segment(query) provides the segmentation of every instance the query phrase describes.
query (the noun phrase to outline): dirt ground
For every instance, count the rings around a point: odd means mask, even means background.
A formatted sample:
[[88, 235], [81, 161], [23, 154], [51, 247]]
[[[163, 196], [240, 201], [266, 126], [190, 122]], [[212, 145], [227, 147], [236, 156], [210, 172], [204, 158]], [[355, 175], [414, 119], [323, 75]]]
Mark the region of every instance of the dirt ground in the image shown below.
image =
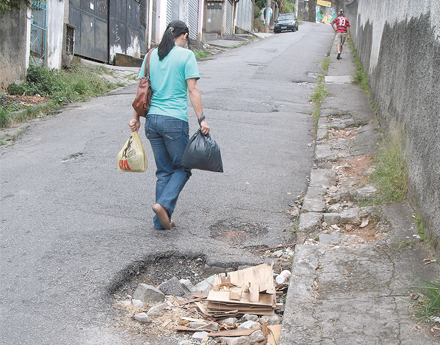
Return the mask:
[[36, 105], [41, 104], [47, 101], [49, 99], [48, 98], [37, 95], [28, 96], [26, 95], [11, 95], [1, 94], [1, 91], [0, 94], [0, 104], [2, 107], [11, 105], [19, 107], [27, 107]]

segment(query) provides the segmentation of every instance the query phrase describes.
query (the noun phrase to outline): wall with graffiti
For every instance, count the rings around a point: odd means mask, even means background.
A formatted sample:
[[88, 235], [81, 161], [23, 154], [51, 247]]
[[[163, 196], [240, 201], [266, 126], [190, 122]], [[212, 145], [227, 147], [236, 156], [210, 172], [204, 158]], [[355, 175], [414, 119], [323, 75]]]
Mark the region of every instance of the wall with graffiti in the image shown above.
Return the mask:
[[[323, 5], [317, 5], [316, 8], [316, 22], [330, 25], [333, 19], [336, 18], [337, 14], [335, 9], [331, 7], [322, 6]], [[331, 2], [330, 5], [331, 6]]]

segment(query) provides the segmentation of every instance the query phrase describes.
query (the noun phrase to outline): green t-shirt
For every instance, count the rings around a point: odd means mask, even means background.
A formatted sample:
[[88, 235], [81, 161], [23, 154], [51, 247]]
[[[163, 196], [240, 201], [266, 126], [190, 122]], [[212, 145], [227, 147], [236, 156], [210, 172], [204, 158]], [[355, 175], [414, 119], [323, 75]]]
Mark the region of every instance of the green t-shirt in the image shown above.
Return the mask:
[[[190, 50], [176, 45], [162, 61], [159, 60], [158, 49], [156, 49], [151, 53], [150, 60], [150, 79], [153, 92], [149, 114], [162, 115], [174, 117], [188, 122], [188, 90], [186, 80], [192, 78], [200, 79], [197, 63], [194, 53]], [[139, 74], [140, 79], [143, 75], [146, 56]]]

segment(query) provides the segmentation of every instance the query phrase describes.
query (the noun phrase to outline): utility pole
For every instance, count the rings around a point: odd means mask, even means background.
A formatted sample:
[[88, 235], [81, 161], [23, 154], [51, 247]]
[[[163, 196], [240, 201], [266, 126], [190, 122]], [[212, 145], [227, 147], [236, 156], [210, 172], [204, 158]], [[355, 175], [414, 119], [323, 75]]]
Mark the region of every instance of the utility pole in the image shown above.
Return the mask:
[[266, 0], [265, 20], [265, 32], [267, 33], [269, 32], [270, 18], [270, 14], [271, 0]]
[[299, 0], [296, 0], [295, 3], [295, 10], [296, 18], [298, 18], [298, 4]]

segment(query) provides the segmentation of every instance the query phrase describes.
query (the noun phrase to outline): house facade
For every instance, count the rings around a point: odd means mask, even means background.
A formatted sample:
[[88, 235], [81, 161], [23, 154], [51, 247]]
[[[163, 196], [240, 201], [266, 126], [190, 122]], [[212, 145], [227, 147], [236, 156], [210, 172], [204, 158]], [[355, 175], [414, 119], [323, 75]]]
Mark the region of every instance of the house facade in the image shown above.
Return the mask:
[[[167, 26], [172, 20], [180, 19], [189, 25], [191, 40], [202, 41], [204, 33], [234, 34], [236, 26], [248, 31], [252, 31], [254, 0], [137, 0], [53, 0], [39, 1], [33, 0], [31, 8], [18, 11], [11, 11], [0, 17], [2, 39], [0, 43], [0, 49], [3, 53], [0, 57], [0, 71], [2, 87], [16, 80], [22, 79], [29, 64], [36, 64], [58, 69], [65, 65], [69, 65], [74, 55], [104, 63], [113, 64], [117, 53], [135, 57], [142, 57], [150, 47], [158, 45]], [[17, 42], [21, 42], [20, 50], [16, 50]], [[17, 53], [24, 59], [16, 59]], [[7, 80], [2, 80], [7, 76]]]

